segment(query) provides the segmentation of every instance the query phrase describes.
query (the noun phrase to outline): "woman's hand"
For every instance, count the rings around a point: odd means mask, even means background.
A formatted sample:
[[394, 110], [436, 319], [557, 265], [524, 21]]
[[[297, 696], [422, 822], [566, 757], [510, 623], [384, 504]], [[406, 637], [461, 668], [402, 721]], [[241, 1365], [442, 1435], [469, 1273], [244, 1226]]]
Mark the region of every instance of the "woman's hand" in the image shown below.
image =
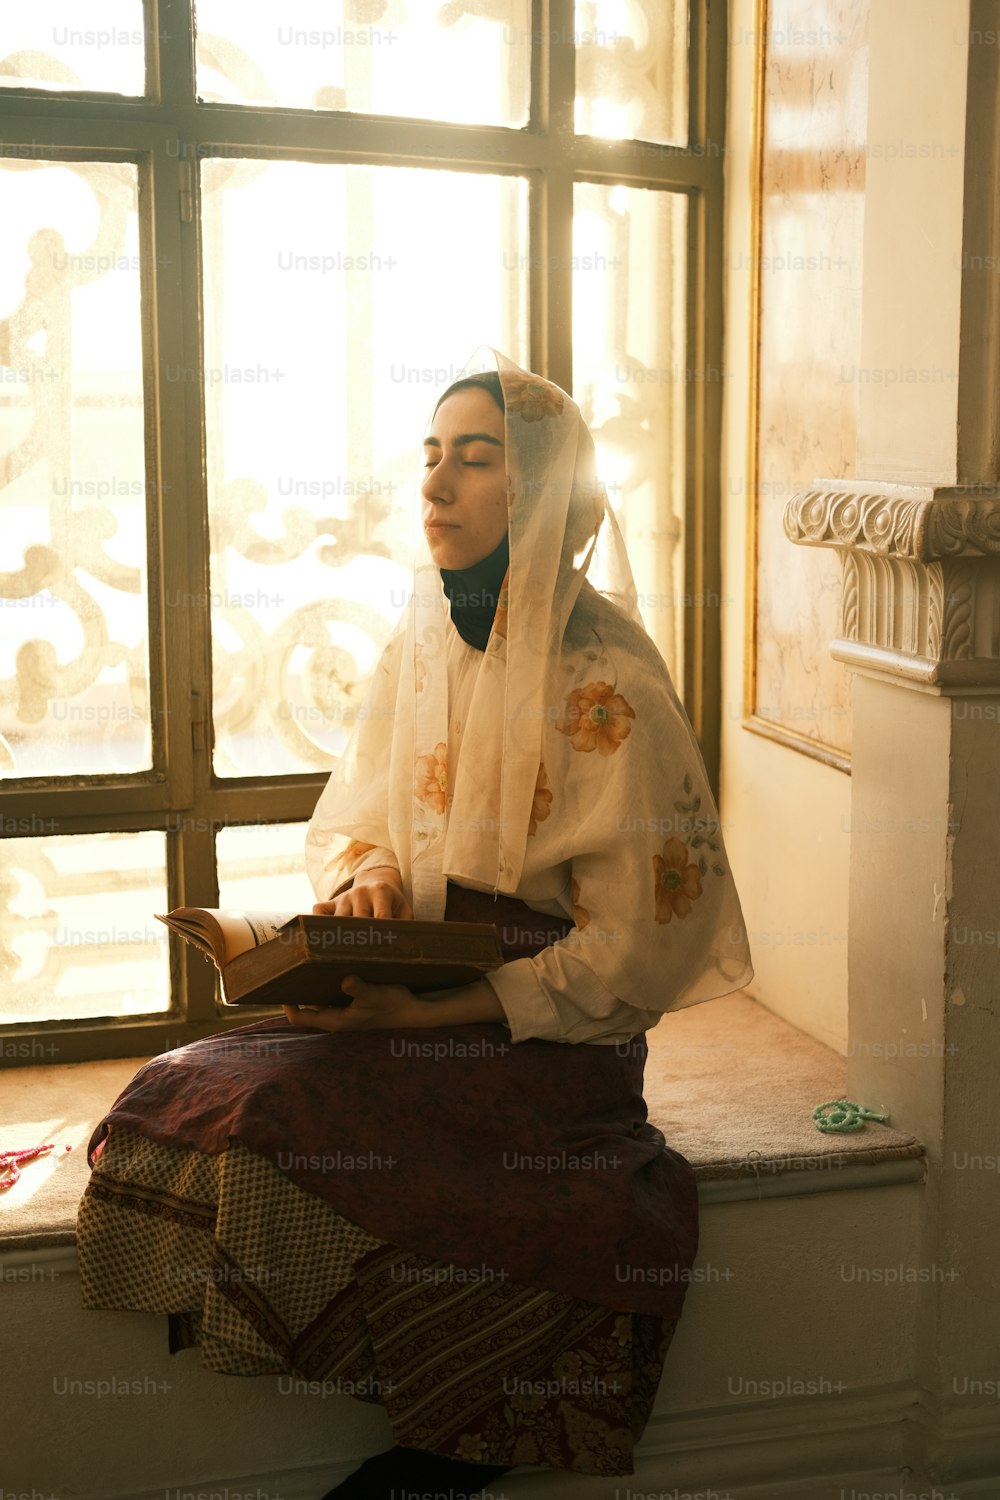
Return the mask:
[[368, 983], [354, 975], [343, 981], [342, 990], [353, 998], [350, 1006], [343, 1008], [282, 1006], [286, 1016], [293, 1026], [326, 1030], [330, 1032], [398, 1027], [440, 1027], [493, 1021], [506, 1023], [506, 1014], [494, 990], [484, 979], [460, 987], [417, 995], [404, 986]]
[[368, 917], [374, 919], [413, 919], [413, 913], [402, 889], [400, 873], [391, 867], [380, 867], [364, 872], [356, 878], [353, 886], [332, 900], [315, 904], [312, 914], [342, 916]]
[[427, 1005], [406, 986], [368, 983], [355, 976], [349, 976], [341, 986], [343, 992], [351, 997], [351, 1004], [346, 1007], [301, 1008], [285, 1004], [282, 1008], [292, 1027], [324, 1030], [332, 1032], [426, 1025]]

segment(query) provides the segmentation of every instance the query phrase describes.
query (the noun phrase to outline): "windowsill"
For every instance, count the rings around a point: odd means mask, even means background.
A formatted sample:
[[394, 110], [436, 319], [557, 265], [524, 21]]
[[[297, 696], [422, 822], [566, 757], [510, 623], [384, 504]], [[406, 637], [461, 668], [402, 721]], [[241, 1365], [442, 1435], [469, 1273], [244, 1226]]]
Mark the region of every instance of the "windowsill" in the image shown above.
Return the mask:
[[[665, 1017], [648, 1037], [650, 1051], [644, 1086], [650, 1119], [695, 1168], [702, 1203], [887, 1185], [922, 1179], [924, 1146], [912, 1136], [871, 1121], [861, 1132], [843, 1135], [821, 1134], [811, 1118], [815, 1105], [844, 1096], [846, 1060], [759, 1005], [742, 991]], [[0, 1117], [4, 1122], [3, 1149], [21, 1149], [53, 1141], [54, 1151], [22, 1168], [21, 1181], [0, 1197], [0, 1248], [10, 1251], [74, 1245], [76, 1208], [87, 1181], [86, 1149], [93, 1129], [145, 1058], [10, 1069], [0, 1075]]]

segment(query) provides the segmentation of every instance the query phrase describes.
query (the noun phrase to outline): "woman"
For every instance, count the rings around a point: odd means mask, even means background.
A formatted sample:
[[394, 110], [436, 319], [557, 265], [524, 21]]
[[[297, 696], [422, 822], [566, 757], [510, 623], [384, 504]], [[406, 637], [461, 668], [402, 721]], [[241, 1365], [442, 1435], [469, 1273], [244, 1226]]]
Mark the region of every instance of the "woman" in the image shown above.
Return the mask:
[[[382, 656], [357, 733], [319, 801], [307, 835], [307, 863], [322, 912], [382, 917], [495, 921], [506, 963], [481, 982], [419, 998], [404, 987], [347, 981], [348, 1008], [298, 1011], [180, 1049], [144, 1067], [93, 1136], [100, 1151], [79, 1219], [80, 1260], [87, 1306], [146, 1307], [172, 1314], [173, 1348], [196, 1342], [208, 1367], [228, 1373], [296, 1372], [384, 1405], [397, 1441], [325, 1497], [385, 1496], [409, 1485], [465, 1497], [521, 1463], [613, 1476], [632, 1473], [632, 1451], [646, 1425], [697, 1247], [697, 1201], [692, 1170], [647, 1121], [641, 1090], [647, 1031], [665, 1011], [726, 994], [752, 977], [742, 917], [698, 746], [665, 667], [640, 621], [622, 537], [596, 477], [592, 438], [569, 395], [491, 350], [491, 369], [459, 379], [439, 400], [424, 445], [423, 518], [427, 551], [416, 567], [411, 606]], [[596, 556], [602, 567], [600, 590], [585, 577]]]

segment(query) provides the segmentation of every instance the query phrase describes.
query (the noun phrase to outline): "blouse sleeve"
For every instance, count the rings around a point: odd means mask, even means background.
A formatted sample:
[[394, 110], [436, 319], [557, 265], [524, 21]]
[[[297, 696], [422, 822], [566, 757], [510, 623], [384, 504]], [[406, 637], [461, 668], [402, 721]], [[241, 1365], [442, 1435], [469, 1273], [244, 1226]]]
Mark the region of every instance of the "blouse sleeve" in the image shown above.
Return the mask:
[[618, 717], [614, 739], [607, 733], [602, 754], [593, 735], [554, 733], [546, 742], [553, 833], [573, 842], [553, 845], [554, 863], [568, 870], [574, 930], [532, 958], [518, 959], [487, 976], [504, 1009], [514, 1042], [530, 1037], [573, 1042], [608, 1042], [654, 1027], [666, 1012], [728, 994], [752, 979], [747, 935], [703, 761], [686, 717], [672, 695], [647, 689], [623, 670], [617, 675], [616, 698], [604, 681], [593, 685]]
[[[320, 863], [319, 858], [311, 858], [314, 849], [307, 845], [307, 864], [318, 902], [330, 901], [351, 887], [357, 875], [368, 869], [385, 866], [399, 868], [398, 861], [393, 850], [389, 847], [365, 844], [355, 840], [344, 849], [335, 863], [331, 861], [329, 867]], [[348, 872], [337, 884], [338, 873]]]
[[533, 1038], [573, 1043], [615, 1044], [652, 1028], [660, 1021], [663, 1012], [639, 1009], [619, 999], [578, 953], [573, 951], [565, 938], [533, 957], [517, 959], [486, 975], [504, 1010], [513, 1043]]

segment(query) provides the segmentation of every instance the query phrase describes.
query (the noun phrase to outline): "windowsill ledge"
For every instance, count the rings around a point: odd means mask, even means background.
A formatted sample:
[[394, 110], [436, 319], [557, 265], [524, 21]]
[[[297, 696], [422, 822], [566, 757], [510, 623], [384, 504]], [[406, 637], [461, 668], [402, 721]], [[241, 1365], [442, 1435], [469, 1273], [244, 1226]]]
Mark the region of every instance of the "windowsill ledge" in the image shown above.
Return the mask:
[[[922, 1180], [924, 1147], [915, 1137], [874, 1122], [857, 1133], [833, 1136], [817, 1131], [811, 1112], [817, 1104], [844, 1096], [846, 1060], [775, 1015], [741, 991], [668, 1016], [648, 1036], [650, 1050], [644, 1085], [650, 1120], [661, 1128], [669, 1144], [694, 1165], [702, 1203], [870, 1187]], [[5, 1123], [4, 1149], [20, 1149], [53, 1141], [55, 1150], [23, 1168], [21, 1181], [0, 1197], [0, 1251], [13, 1252], [73, 1246], [76, 1208], [87, 1181], [86, 1148], [95, 1125], [146, 1058], [134, 1058], [43, 1067], [15, 1068], [0, 1074], [0, 1117]]]

